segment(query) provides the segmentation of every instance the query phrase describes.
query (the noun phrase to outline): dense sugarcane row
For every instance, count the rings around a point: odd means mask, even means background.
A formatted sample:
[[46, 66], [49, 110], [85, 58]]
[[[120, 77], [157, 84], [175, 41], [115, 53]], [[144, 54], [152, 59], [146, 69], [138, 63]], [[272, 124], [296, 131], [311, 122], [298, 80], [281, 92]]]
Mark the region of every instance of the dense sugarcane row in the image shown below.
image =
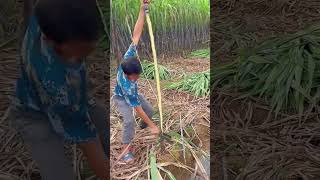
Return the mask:
[[[175, 1], [171, 0], [162, 0], [160, 1], [153, 1], [150, 7], [150, 16], [153, 24], [157, 53], [161, 56], [168, 56], [177, 55], [177, 52], [185, 50], [197, 49], [203, 46], [209, 39], [209, 21], [210, 17], [209, 6], [209, 0], [179, 0]], [[112, 39], [112, 51], [116, 56], [124, 51], [130, 42], [130, 30], [134, 25], [138, 13], [139, 5], [135, 0], [122, 1], [114, 0], [112, 3], [112, 13], [111, 26], [113, 30]], [[151, 52], [149, 38], [147, 33], [145, 33], [142, 38], [142, 42], [139, 50], [140, 54], [147, 55]]]

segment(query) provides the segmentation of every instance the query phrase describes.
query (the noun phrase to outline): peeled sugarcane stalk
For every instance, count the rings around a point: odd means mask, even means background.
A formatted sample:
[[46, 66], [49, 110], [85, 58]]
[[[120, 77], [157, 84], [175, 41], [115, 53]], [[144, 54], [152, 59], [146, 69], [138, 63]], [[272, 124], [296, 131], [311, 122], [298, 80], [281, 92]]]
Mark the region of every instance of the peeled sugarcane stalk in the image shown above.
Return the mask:
[[145, 4], [145, 9], [146, 17], [149, 33], [151, 44], [152, 52], [154, 61], [155, 73], [156, 80], [157, 92], [158, 97], [157, 98], [159, 111], [160, 119], [160, 123], [161, 131], [163, 131], [163, 121], [162, 110], [161, 95], [160, 80], [158, 68], [157, 58], [155, 45], [153, 32], [152, 25], [149, 14], [149, 9], [148, 4]]

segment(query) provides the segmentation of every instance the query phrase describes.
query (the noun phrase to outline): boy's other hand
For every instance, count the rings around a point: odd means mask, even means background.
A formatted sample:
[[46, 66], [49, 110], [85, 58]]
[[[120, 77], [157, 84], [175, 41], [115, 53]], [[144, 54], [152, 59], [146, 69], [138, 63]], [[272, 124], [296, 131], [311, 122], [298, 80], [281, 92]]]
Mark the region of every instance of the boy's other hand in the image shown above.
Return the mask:
[[140, 0], [141, 2], [141, 6], [143, 6], [145, 4], [150, 4], [151, 0]]
[[160, 129], [155, 125], [154, 125], [150, 127], [150, 130], [152, 134], [159, 135], [160, 133]]

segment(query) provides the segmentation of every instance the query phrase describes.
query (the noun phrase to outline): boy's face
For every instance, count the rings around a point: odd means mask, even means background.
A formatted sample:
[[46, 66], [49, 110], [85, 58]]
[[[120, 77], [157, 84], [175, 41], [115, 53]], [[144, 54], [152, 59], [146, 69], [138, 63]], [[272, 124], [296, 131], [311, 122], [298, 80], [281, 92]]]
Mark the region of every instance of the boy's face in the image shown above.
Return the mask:
[[131, 81], [137, 81], [139, 79], [140, 75], [138, 74], [130, 74], [132, 75], [127, 75], [127, 78]]
[[80, 63], [82, 58], [83, 58], [87, 56], [95, 49], [96, 43], [96, 42], [76, 41], [69, 41], [60, 44], [54, 43], [53, 43], [55, 51], [56, 49], [57, 54], [64, 58], [67, 62], [73, 64]]

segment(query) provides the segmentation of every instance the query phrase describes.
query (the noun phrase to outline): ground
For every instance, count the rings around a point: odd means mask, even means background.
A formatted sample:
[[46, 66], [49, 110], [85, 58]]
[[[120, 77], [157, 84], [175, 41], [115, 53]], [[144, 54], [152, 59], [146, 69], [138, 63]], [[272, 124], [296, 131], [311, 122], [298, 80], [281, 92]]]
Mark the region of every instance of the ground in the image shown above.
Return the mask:
[[[1, 161], [0, 166], [0, 172], [6, 172], [7, 177], [11, 180], [18, 179], [18, 177], [30, 178], [34, 180], [40, 179], [39, 171], [37, 167], [26, 150], [20, 138], [14, 130], [9, 127], [9, 123], [6, 117], [6, 113], [9, 103], [9, 95], [13, 95], [15, 80], [18, 76], [17, 65], [18, 59], [17, 50], [12, 48], [2, 48], [0, 51], [0, 73], [1, 92], [0, 95], [0, 139], [0, 157]], [[171, 130], [176, 130], [181, 115], [184, 126], [195, 128], [191, 132], [194, 136], [193, 142], [206, 152], [209, 152], [209, 110], [208, 108], [209, 102], [208, 98], [198, 98], [186, 93], [169, 90], [163, 90], [163, 103], [165, 115], [165, 127]], [[89, 58], [88, 68], [90, 72], [90, 77], [93, 79], [96, 86], [96, 96], [100, 99], [104, 99], [107, 104], [106, 92], [109, 91], [107, 79], [107, 66], [103, 55], [95, 55]], [[161, 63], [170, 69], [176, 78], [181, 72], [188, 73], [200, 72], [209, 68], [209, 61], [205, 59], [189, 59], [178, 58], [167, 60], [160, 60]], [[126, 166], [120, 166], [113, 163], [112, 176], [120, 178], [125, 175], [129, 176], [135, 171], [142, 168], [146, 165], [146, 150], [149, 146], [143, 141], [141, 146], [135, 149], [138, 153], [140, 148], [141, 155], [137, 153], [138, 158], [140, 155], [140, 161], [130, 168]], [[93, 173], [89, 170], [82, 154], [79, 150], [75, 151], [74, 146], [66, 146], [67, 153], [70, 158], [76, 165], [77, 172], [88, 179]], [[121, 137], [120, 122], [117, 115], [113, 110], [111, 115], [112, 139], [111, 153], [115, 155], [119, 152], [116, 139]], [[168, 153], [178, 154], [172, 150], [173, 146], [167, 146], [165, 152], [157, 154], [158, 160], [163, 165], [169, 165], [168, 168], [174, 175], [181, 174], [182, 170], [176, 168], [169, 163], [177, 163]], [[156, 100], [146, 80], [141, 80], [140, 85], [140, 92], [144, 94], [152, 103], [156, 107]], [[187, 165], [194, 169], [195, 163], [193, 159], [189, 158]], [[150, 81], [151, 86], [155, 87], [154, 82]], [[113, 88], [114, 84], [114, 78], [110, 87]], [[185, 177], [177, 177], [177, 179], [185, 179]], [[119, 169], [123, 173], [115, 172]], [[150, 143], [150, 147], [155, 144]], [[0, 175], [0, 179], [5, 178]]]
[[[186, 93], [174, 91], [175, 90], [162, 90], [162, 101], [164, 112], [164, 132], [175, 131], [179, 133], [179, 125], [181, 122], [183, 129], [192, 128], [189, 135], [193, 137], [193, 142], [204, 151], [209, 153], [209, 144], [210, 140], [209, 129], [209, 98], [198, 98]], [[120, 162], [116, 160], [120, 153], [121, 131], [121, 121], [119, 116], [115, 109], [112, 109], [111, 120], [111, 177], [119, 179], [132, 178], [139, 174], [139, 178], [146, 177], [146, 171], [140, 172], [141, 169], [145, 168], [148, 164], [148, 152], [158, 143], [154, 142], [149, 143], [142, 140], [145, 132], [141, 131], [138, 131], [138, 137], [134, 142], [134, 151], [136, 154], [136, 160], [134, 165], [120, 165]], [[164, 150], [156, 147], [153, 151], [157, 153], [158, 162], [162, 164], [164, 168], [171, 171], [177, 180], [190, 178], [192, 173], [187, 171], [182, 168], [178, 168], [169, 164], [174, 163], [182, 162], [182, 164], [191, 168], [194, 168], [196, 163], [192, 156], [186, 156], [186, 163], [180, 151], [181, 151], [182, 147], [165, 142], [165, 146]], [[209, 61], [206, 59], [190, 59], [176, 58], [174, 59], [160, 60], [160, 63], [171, 70], [171, 74], [175, 77], [182, 75], [182, 72], [187, 74], [204, 71], [209, 68]], [[139, 93], [143, 94], [153, 105], [155, 110], [157, 109], [157, 104], [156, 97], [154, 93], [156, 89], [154, 80], [149, 80], [139, 79]], [[114, 86], [115, 82], [113, 78], [110, 86]], [[161, 86], [164, 88], [167, 82], [162, 82]], [[159, 118], [155, 118], [156, 122]], [[151, 90], [150, 86], [152, 87], [153, 91]]]

